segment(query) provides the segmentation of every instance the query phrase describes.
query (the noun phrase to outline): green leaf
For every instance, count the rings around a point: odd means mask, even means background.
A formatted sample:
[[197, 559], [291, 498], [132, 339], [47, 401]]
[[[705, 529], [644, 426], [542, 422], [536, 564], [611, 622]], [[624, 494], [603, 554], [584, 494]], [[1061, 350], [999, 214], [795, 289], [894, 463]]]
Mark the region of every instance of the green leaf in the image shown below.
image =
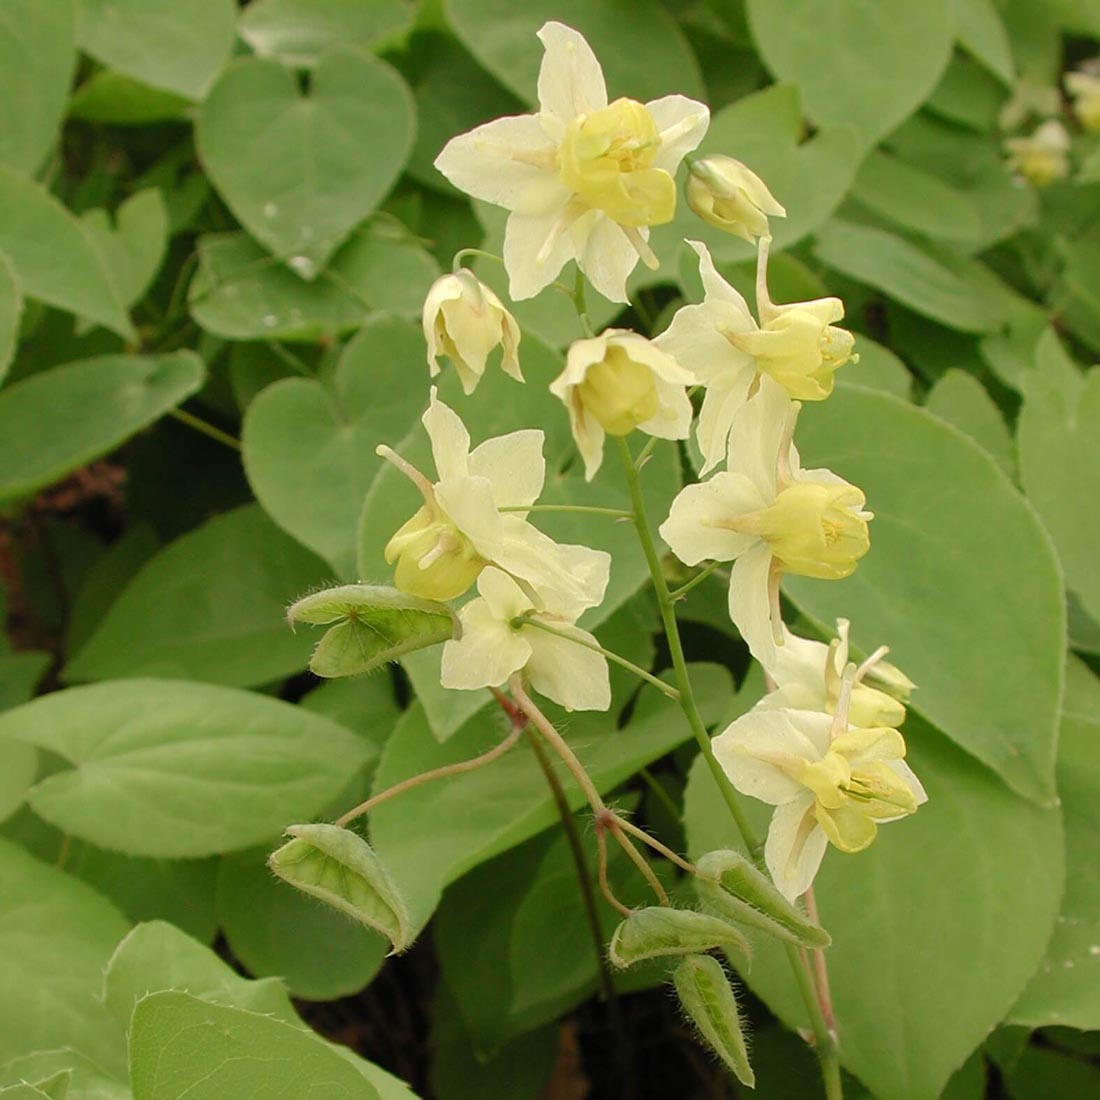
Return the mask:
[[295, 342], [322, 342], [363, 325], [372, 309], [390, 310], [408, 318], [419, 316], [425, 295], [440, 271], [435, 261], [420, 245], [389, 232], [382, 224], [374, 223], [356, 232], [317, 279], [308, 284], [274, 260], [244, 233], [209, 235], [199, 239], [199, 268], [189, 290], [190, 312], [199, 325], [212, 334], [232, 340], [283, 340]]
[[0, 651], [0, 711], [27, 701], [33, 695], [40, 680], [51, 663], [51, 657], [48, 653], [29, 652], [5, 653]]
[[[7, 819], [18, 810], [37, 777], [39, 764], [37, 752], [34, 747], [14, 742], [0, 741], [0, 821]], [[0, 663], [7, 659], [0, 657]]]
[[654, 0], [603, 0], [598, 5], [579, 0], [532, 0], [520, 6], [504, 0], [448, 0], [447, 17], [457, 36], [485, 68], [528, 104], [536, 104], [536, 81], [544, 49], [535, 34], [547, 20], [557, 20], [580, 31], [587, 39], [604, 69], [610, 99], [625, 96], [644, 102], [673, 92], [703, 99], [704, 91], [698, 64], [678, 23]]
[[192, 105], [189, 99], [166, 91], [160, 90], [111, 70], [99, 70], [86, 79], [75, 92], [69, 106], [68, 117], [113, 125], [139, 126], [161, 121], [185, 119]]
[[1013, 477], [1016, 463], [1015, 446], [1010, 432], [1001, 412], [983, 385], [970, 373], [957, 369], [950, 369], [937, 380], [927, 396], [925, 405], [930, 412], [958, 428], [986, 450], [1008, 476]]
[[129, 932], [112, 954], [103, 977], [103, 1002], [121, 1029], [128, 1029], [136, 1006], [148, 993], [170, 989], [184, 989], [193, 996], [213, 1003], [268, 1014], [286, 1023], [297, 1024], [298, 1019], [282, 983], [272, 978], [253, 980], [242, 977], [212, 951], [167, 922], [153, 921], [138, 925]]
[[269, 848], [222, 857], [218, 879], [218, 912], [222, 929], [233, 955], [255, 976], [279, 976], [293, 995], [314, 1002], [354, 995], [369, 983], [382, 964], [388, 946], [381, 935], [372, 935], [343, 914], [280, 882], [265, 866]]
[[919, 313], [961, 332], [989, 332], [1002, 327], [1008, 320], [1001, 300], [986, 288], [957, 275], [916, 246], [881, 229], [834, 221], [819, 234], [814, 253], [821, 261], [843, 274], [872, 286]]
[[867, 149], [915, 110], [933, 90], [950, 56], [956, 28], [951, 0], [933, 0], [915, 5], [906, 0], [877, 0], [873, 5], [856, 0], [793, 0], [780, 6], [767, 0], [748, 0], [747, 11], [753, 39], [768, 68], [780, 79], [799, 84], [807, 113], [818, 125], [851, 124], [858, 129]]
[[196, 147], [211, 181], [249, 233], [304, 280], [314, 280], [349, 233], [372, 212], [397, 179], [411, 150], [415, 121], [411, 94], [401, 78], [384, 62], [354, 49], [341, 49], [327, 54], [314, 68], [307, 96], [301, 94], [293, 73], [276, 61], [252, 58], [232, 62], [204, 100], [196, 122]]
[[682, 1007], [709, 1046], [741, 1083], [751, 1088], [755, 1087], [755, 1076], [749, 1062], [747, 1046], [737, 1002], [723, 967], [716, 959], [705, 955], [694, 955], [684, 959], [674, 972], [673, 983]]
[[1100, 369], [1092, 369], [1072, 390], [1050, 376], [1035, 371], [1023, 379], [1024, 404], [1018, 421], [1017, 436], [1022, 480], [1027, 496], [1038, 511], [1057, 548], [1069, 585], [1091, 617], [1100, 618], [1100, 575], [1096, 568], [1095, 550], [1100, 529]]
[[897, 354], [859, 332], [856, 346], [859, 362], [846, 364], [844, 380], [865, 387], [884, 391], [905, 400], [909, 399], [912, 389], [913, 377], [905, 363]]
[[256, 53], [264, 57], [275, 57], [294, 68], [312, 68], [332, 49], [349, 46], [367, 48], [391, 39], [410, 22], [410, 7], [401, 0], [372, 0], [367, 4], [350, 4], [345, 0], [256, 0], [243, 11], [238, 24], [238, 33]]
[[717, 916], [692, 910], [654, 906], [635, 910], [617, 926], [607, 952], [612, 965], [622, 969], [642, 961], [661, 957], [689, 955], [716, 949], [730, 950], [747, 958], [750, 953], [748, 942], [734, 926]]
[[89, 887], [52, 866], [38, 861], [9, 841], [0, 838], [0, 877], [5, 885], [0, 895], [0, 951], [6, 961], [0, 971], [0, 1064], [33, 1051], [67, 1046], [77, 1049], [110, 1070], [125, 1068], [121, 1037], [98, 998], [103, 966], [129, 925], [116, 909]]
[[[410, 909], [414, 929], [423, 925], [438, 902], [442, 888], [473, 867], [539, 832], [558, 818], [547, 783], [532, 754], [518, 748], [485, 767], [410, 790], [370, 812], [370, 833], [373, 845], [393, 872]], [[652, 689], [644, 687], [629, 724], [621, 731], [609, 733], [606, 716], [572, 714], [567, 735], [600, 791], [610, 789], [691, 736], [678, 706]], [[488, 711], [476, 715], [443, 744], [436, 739], [419, 704], [408, 710], [387, 744], [374, 783], [377, 792], [422, 771], [476, 756], [504, 737], [500, 712]], [[711, 711], [724, 706], [731, 690], [727, 671], [706, 664], [694, 668], [697, 695]], [[566, 791], [572, 807], [581, 805], [583, 796], [571, 784]]]
[[994, 0], [955, 0], [955, 8], [958, 41], [965, 49], [1008, 85], [1014, 84], [1016, 77], [1016, 68], [1008, 35]]
[[1024, 1049], [1016, 1063], [1003, 1075], [1009, 1095], [1017, 1100], [1030, 1100], [1041, 1097], [1045, 1100], [1070, 1100], [1100, 1094], [1100, 1069], [1093, 1058], [1087, 1060], [1056, 1048], [1052, 1049], [1031, 1045]]
[[871, 525], [871, 550], [852, 577], [835, 583], [792, 577], [786, 587], [798, 606], [829, 635], [838, 616], [852, 619], [854, 641], [866, 652], [882, 643], [891, 646], [891, 659], [919, 685], [910, 705], [1029, 799], [1052, 799], [1055, 738], [1062, 681], [1065, 622], [1061, 577], [1049, 540], [1032, 511], [991, 458], [968, 438], [922, 411], [889, 396], [840, 384], [832, 399], [809, 410], [799, 423], [799, 444], [806, 467], [825, 466], [862, 488], [876, 517]]
[[[804, 142], [799, 90], [791, 85], [776, 85], [743, 98], [715, 113], [697, 154], [732, 154], [763, 178], [771, 191], [788, 211], [788, 217], [771, 219], [776, 251], [794, 244], [823, 223], [833, 212], [851, 187], [861, 157], [856, 132], [848, 125], [825, 126]], [[654, 229], [651, 242], [658, 255], [667, 259], [678, 248], [682, 250], [681, 238], [701, 240], [708, 245], [716, 261], [746, 260], [754, 256], [753, 247], [740, 239], [704, 223], [682, 202], [671, 225]]]
[[72, 0], [44, 4], [34, 0], [6, 0], [0, 10], [0, 100], [5, 106], [0, 132], [0, 162], [26, 174], [36, 173], [54, 143], [65, 109], [69, 87], [77, 60]]
[[398, 659], [407, 653], [444, 642], [454, 637], [460, 631], [454, 612], [445, 604], [410, 596], [392, 587], [367, 585], [345, 585], [303, 597], [288, 609], [287, 618], [292, 627], [297, 623], [333, 624], [317, 644], [310, 661], [310, 669], [319, 677], [341, 677], [361, 674]]
[[[383, 462], [374, 451], [378, 444], [396, 446], [417, 422], [426, 402], [427, 376], [423, 337], [419, 327], [394, 317], [380, 316], [370, 320], [346, 348], [329, 380], [290, 378], [266, 387], [249, 405], [242, 428], [242, 455], [250, 484], [267, 513], [292, 536], [325, 558], [339, 578], [354, 579], [358, 517], [371, 484]], [[408, 384], [419, 372], [425, 385], [419, 387]]]
[[204, 376], [203, 363], [193, 351], [183, 351], [157, 356], [104, 356], [57, 367], [25, 379], [0, 392], [0, 435], [5, 441], [5, 461], [0, 477], [0, 504], [18, 500], [59, 479], [79, 467], [108, 452], [198, 391]]
[[973, 200], [961, 190], [948, 184], [933, 174], [881, 150], [873, 150], [861, 165], [853, 185], [852, 196], [868, 208], [902, 228], [932, 237], [966, 241], [978, 238], [982, 229], [980, 217]]
[[0, 385], [6, 376], [18, 344], [20, 327], [24, 307], [21, 286], [17, 276], [9, 261], [0, 253]]
[[190, 0], [184, 8], [173, 0], [78, 0], [78, 40], [81, 48], [105, 65], [146, 84], [195, 100], [200, 99], [233, 51], [236, 7], [234, 0]]
[[1034, 1028], [1056, 1024], [1091, 1030], [1100, 1029], [1100, 888], [1095, 871], [1100, 859], [1100, 765], [1096, 750], [1100, 733], [1100, 686], [1093, 672], [1080, 660], [1069, 658], [1059, 744], [1058, 779], [1066, 833], [1066, 869], [1065, 890], [1057, 923], [1043, 962], [1009, 1015], [1010, 1022]]
[[[822, 924], [834, 937], [827, 959], [844, 1065], [876, 1095], [897, 1100], [937, 1100], [948, 1078], [1006, 1014], [1040, 961], [1057, 913], [1063, 878], [1060, 814], [1056, 808], [1041, 808], [1019, 797], [930, 726], [911, 716], [906, 725], [908, 761], [927, 789], [929, 801], [910, 818], [884, 826], [871, 849], [851, 856], [830, 848], [814, 886]], [[685, 797], [685, 819], [691, 853], [737, 844], [736, 829], [702, 760], [694, 765]], [[760, 941], [746, 981], [788, 1027], [806, 1027], [805, 1013], [785, 952], [774, 942]], [[771, 808], [748, 803], [758, 835], [762, 836]]]
[[78, 220], [42, 185], [0, 165], [0, 251], [6, 255], [19, 279], [25, 296], [73, 313], [107, 328], [128, 340], [135, 339], [135, 333], [123, 307], [120, 293], [88, 233]]
[[241, 849], [261, 843], [277, 832], [288, 817], [305, 819], [320, 811], [339, 792], [368, 755], [359, 738], [324, 718], [265, 696], [217, 686], [169, 680], [124, 680], [56, 692], [0, 715], [0, 736], [51, 750], [73, 766], [45, 778], [31, 792], [28, 799], [35, 812], [63, 830], [105, 848], [154, 857], [195, 857]]
[[169, 991], [152, 994], [137, 1003], [130, 1031], [131, 1081], [135, 1100], [224, 1100], [228, 1097], [261, 1095], [270, 1100], [379, 1100], [379, 1093], [348, 1059], [315, 1035], [271, 1017], [204, 1001], [181, 992]]
[[395, 954], [404, 951], [412, 942], [407, 908], [386, 866], [366, 841], [349, 829], [324, 823], [289, 826], [283, 834], [292, 838], [269, 856], [268, 865], [274, 874], [298, 890], [315, 897], [390, 940]]
[[[109, 1076], [89, 1058], [71, 1049], [60, 1049], [48, 1051], [38, 1051], [13, 1060], [0, 1068], [0, 1085], [7, 1087], [31, 1081], [44, 1089], [53, 1081], [64, 1081], [59, 1087], [69, 1091], [56, 1093], [52, 1100], [118, 1100], [132, 1100], [128, 1085], [118, 1078]], [[125, 1066], [120, 1070], [120, 1076], [125, 1077]]]
[[130, 307], [142, 298], [160, 267], [168, 244], [168, 214], [160, 190], [151, 188], [133, 195], [119, 206], [113, 225], [106, 211], [99, 209], [89, 211], [81, 219], [85, 229], [100, 255], [105, 267], [111, 272], [122, 302]]
[[64, 669], [68, 681], [97, 680], [143, 675], [202, 680], [242, 687], [264, 684], [306, 668], [312, 639], [287, 629], [283, 609], [296, 596], [328, 574], [324, 563], [277, 529], [256, 505], [246, 505], [207, 521], [164, 548], [143, 565], [105, 615], [95, 633]]

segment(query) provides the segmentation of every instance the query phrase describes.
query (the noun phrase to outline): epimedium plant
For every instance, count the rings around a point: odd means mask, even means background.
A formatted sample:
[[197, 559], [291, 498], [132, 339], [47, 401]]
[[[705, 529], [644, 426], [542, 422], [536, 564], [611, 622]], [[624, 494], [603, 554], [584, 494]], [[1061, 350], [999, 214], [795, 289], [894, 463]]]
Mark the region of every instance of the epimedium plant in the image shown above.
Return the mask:
[[[734, 993], [712, 951], [743, 970], [752, 954], [741, 923], [783, 942], [809, 1014], [827, 1097], [843, 1096], [825, 953], [831, 938], [818, 924], [812, 884], [829, 843], [848, 854], [870, 846], [880, 824], [913, 814], [927, 796], [908, 764], [900, 727], [912, 682], [884, 661], [885, 645], [858, 665], [848, 660], [848, 623], [830, 646], [793, 636], [782, 621], [779, 586], [784, 573], [833, 580], [850, 576], [870, 546], [864, 493], [827, 469], [802, 470], [793, 438], [801, 401], [828, 398], [836, 371], [851, 358], [852, 335], [834, 324], [845, 312], [835, 297], [778, 306], [768, 296], [769, 215], [786, 215], [759, 178], [731, 157], [692, 159], [710, 121], [706, 105], [678, 95], [644, 104], [625, 98], [609, 103], [601, 66], [582, 34], [553, 21], [538, 32], [546, 52], [538, 76], [539, 113], [499, 119], [451, 140], [435, 162], [442, 173], [474, 196], [511, 209], [502, 257], [512, 296], [521, 300], [550, 288], [569, 259], [577, 261], [577, 282], [553, 288], [571, 296], [582, 332], [548, 390], [565, 405], [587, 482], [599, 473], [609, 436], [617, 449], [631, 506], [622, 512], [582, 503], [542, 506], [583, 515], [588, 523], [629, 520], [646, 557], [677, 685], [667, 686], [576, 624], [605, 597], [612, 561], [607, 552], [554, 542], [535, 527], [546, 474], [543, 431], [527, 429], [487, 439], [474, 448], [462, 419], [432, 392], [422, 421], [431, 443], [436, 481], [382, 443], [377, 451], [415, 485], [424, 503], [385, 545], [397, 588], [344, 587], [312, 594], [290, 607], [288, 621], [331, 624], [310, 664], [321, 675], [363, 673], [411, 648], [436, 644], [446, 623], [440, 668], [443, 689], [492, 691], [511, 722], [509, 735], [478, 757], [427, 771], [373, 795], [329, 825], [295, 825], [269, 862], [276, 875], [386, 934], [397, 952], [411, 943], [411, 919], [400, 894], [400, 866], [389, 870], [350, 825], [382, 802], [415, 786], [491, 764], [513, 747], [528, 726], [582, 791], [594, 815], [599, 889], [621, 917], [607, 956], [620, 969], [651, 958], [678, 959], [671, 980], [687, 1017], [741, 1083], [755, 1085]], [[715, 850], [693, 864], [607, 805], [583, 762], [527, 691], [532, 689], [568, 710], [610, 710], [609, 660], [655, 685], [679, 705], [730, 811], [732, 836], [750, 855]], [[696, 242], [707, 298], [682, 307], [656, 342], [626, 328], [594, 333], [585, 303], [585, 280], [610, 299], [627, 302], [626, 279], [639, 260], [657, 268], [648, 228], [674, 219], [677, 167], [688, 158], [688, 203], [704, 220], [758, 244], [756, 320], [742, 296], [719, 275], [704, 244]], [[773, 690], [712, 740], [698, 707], [676, 617], [676, 601], [729, 560], [729, 613]], [[474, 397], [492, 350], [501, 347], [501, 369], [520, 385], [520, 327], [494, 293], [459, 265], [427, 293], [422, 322], [433, 376], [441, 353], [452, 359], [467, 397]], [[705, 567], [671, 591], [649, 519], [640, 480], [657, 443], [690, 436], [695, 389], [705, 389], [697, 435], [706, 473], [724, 460], [724, 469], [679, 491], [659, 532], [683, 565]], [[608, 842], [618, 843], [652, 890], [657, 906], [634, 908], [621, 902], [608, 881]], [[677, 907], [638, 846], [645, 845], [700, 882], [701, 908]], [[765, 843], [758, 841], [737, 792], [776, 806]], [[463, 597], [476, 582], [478, 595], [453, 612], [444, 601]], [[636, 432], [650, 437], [635, 455], [629, 441]]]
[[543, 1095], [765, 1095], [970, 1100], [1096, 1092], [1096, 768], [1095, 371], [1095, 246], [1098, 23], [1085, 4], [817, 0], [696, 5], [640, 0], [420, 3], [235, 0], [0, 0], [0, 417], [0, 553], [9, 641], [0, 641], [0, 1092], [20, 1097], [198, 1100], [241, 1096], [516, 1100]]

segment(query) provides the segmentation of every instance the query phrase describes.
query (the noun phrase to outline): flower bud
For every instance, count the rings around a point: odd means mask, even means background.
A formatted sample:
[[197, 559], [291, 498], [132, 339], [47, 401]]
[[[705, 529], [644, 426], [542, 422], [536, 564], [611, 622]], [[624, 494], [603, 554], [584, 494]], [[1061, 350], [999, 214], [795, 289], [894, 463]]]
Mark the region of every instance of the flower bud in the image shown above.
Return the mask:
[[844, 316], [843, 304], [836, 298], [825, 298], [809, 302], [771, 307], [768, 318], [762, 317], [762, 328], [742, 333], [727, 332], [726, 337], [736, 347], [754, 357], [760, 372], [767, 374], [784, 387], [790, 397], [796, 400], [824, 400], [833, 390], [835, 372], [852, 357], [854, 338], [851, 332], [833, 325]]
[[768, 216], [786, 217], [785, 208], [777, 202], [761, 179], [742, 163], [728, 156], [712, 155], [691, 162], [685, 189], [687, 203], [694, 213], [706, 222], [753, 243], [757, 238], [770, 236]]
[[608, 347], [605, 358], [589, 368], [582, 383], [577, 387], [574, 396], [611, 436], [625, 436], [639, 426], [657, 415], [660, 406], [655, 379], [651, 369], [646, 365], [631, 359], [625, 349], [619, 346]]
[[518, 381], [523, 382], [517, 355], [522, 330], [494, 292], [466, 269], [436, 279], [425, 300], [422, 316], [423, 329], [428, 351], [428, 364], [433, 378], [440, 372], [439, 356], [444, 355], [453, 361], [464, 391], [468, 395], [474, 391], [484, 372], [489, 354], [499, 345], [502, 349], [501, 368]]
[[869, 549], [868, 521], [872, 515], [862, 509], [866, 501], [862, 491], [846, 483], [832, 484], [804, 481], [783, 488], [772, 504], [761, 511], [745, 517], [738, 529], [762, 536], [786, 572], [825, 579], [841, 579], [853, 573], [857, 562]]
[[479, 556], [470, 540], [442, 513], [424, 505], [392, 536], [385, 549], [385, 559], [390, 565], [395, 562], [394, 583], [401, 591], [430, 600], [447, 600], [463, 594], [474, 582], [487, 563]]
[[1064, 79], [1064, 84], [1067, 91], [1073, 98], [1073, 111], [1083, 127], [1090, 132], [1100, 131], [1100, 74], [1093, 67], [1097, 63], [1093, 63], [1081, 70], [1067, 74]]
[[1008, 166], [1034, 187], [1042, 188], [1069, 175], [1068, 151], [1070, 144], [1069, 135], [1060, 121], [1053, 119], [1044, 123], [1029, 137], [1010, 139], [1004, 143], [1008, 154]]
[[703, 1038], [741, 1083], [750, 1088], [754, 1087], [755, 1079], [750, 1063], [739, 1009], [734, 992], [720, 963], [709, 955], [696, 954], [686, 957], [679, 965], [673, 975], [674, 988], [682, 1007]]
[[615, 929], [608, 950], [609, 959], [617, 968], [625, 968], [642, 961], [655, 958], [691, 954], [721, 948], [731, 951], [746, 959], [751, 955], [749, 944], [741, 932], [722, 917], [692, 910], [655, 906], [636, 910]]

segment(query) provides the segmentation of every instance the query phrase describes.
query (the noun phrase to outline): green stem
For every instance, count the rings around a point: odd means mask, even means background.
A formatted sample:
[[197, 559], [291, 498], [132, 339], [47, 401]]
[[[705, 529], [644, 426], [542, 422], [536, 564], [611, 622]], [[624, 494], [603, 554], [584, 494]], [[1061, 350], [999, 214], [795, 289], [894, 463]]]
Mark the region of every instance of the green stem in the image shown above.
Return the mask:
[[719, 567], [719, 562], [713, 562], [698, 573], [690, 580], [678, 588], [670, 591], [670, 599], [674, 601], [678, 601], [713, 574]]
[[594, 330], [587, 311], [584, 275], [578, 265], [572, 295], [575, 308], [585, 336], [590, 338], [594, 336]]
[[240, 441], [234, 437], [202, 419], [180, 408], [168, 409], [168, 414], [174, 418], [214, 440], [223, 444], [237, 451], [241, 449]]
[[525, 506], [510, 506], [498, 508], [498, 511], [506, 513], [515, 512], [557, 512], [602, 515], [620, 519], [634, 519], [633, 512], [628, 510], [594, 506], [555, 504], [537, 504]]
[[476, 247], [469, 247], [461, 249], [455, 253], [452, 266], [452, 273], [456, 273], [462, 269], [462, 261], [468, 257], [478, 257], [488, 259], [500, 264], [504, 263], [503, 259], [498, 255]]
[[680, 810], [663, 786], [647, 767], [641, 767], [638, 773], [646, 784], [653, 795], [662, 805], [673, 821], [679, 821], [682, 815]]
[[[710, 739], [693, 694], [673, 604], [657, 549], [648, 526], [637, 466], [623, 437], [618, 437], [617, 441], [635, 516], [635, 526], [648, 563], [680, 692], [680, 703], [705, 761], [750, 854], [758, 864], [762, 864], [762, 848], [738, 801], [735, 792], [714, 755]], [[793, 946], [788, 948], [787, 954], [809, 1018], [814, 1038], [814, 1050], [820, 1064], [827, 1100], [842, 1100], [842, 1085], [835, 1037], [827, 1027], [809, 969]]]
[[512, 620], [511, 625], [516, 628], [532, 627], [573, 642], [578, 645], [601, 654], [607, 659], [625, 668], [658, 689], [667, 697], [678, 702], [681, 694], [674, 688], [634, 663], [596, 643], [592, 643], [571, 633], [526, 616], [520, 616]]
[[303, 360], [277, 341], [265, 341], [265, 346], [281, 361], [296, 373], [312, 379], [314, 373]]
[[750, 853], [757, 853], [759, 845], [728, 781], [714, 756], [709, 736], [695, 701], [670, 594], [657, 550], [648, 526], [638, 470], [622, 437], [618, 437], [617, 441], [634, 511], [636, 529], [646, 557], [657, 598], [680, 694], [680, 703], [699, 748]]

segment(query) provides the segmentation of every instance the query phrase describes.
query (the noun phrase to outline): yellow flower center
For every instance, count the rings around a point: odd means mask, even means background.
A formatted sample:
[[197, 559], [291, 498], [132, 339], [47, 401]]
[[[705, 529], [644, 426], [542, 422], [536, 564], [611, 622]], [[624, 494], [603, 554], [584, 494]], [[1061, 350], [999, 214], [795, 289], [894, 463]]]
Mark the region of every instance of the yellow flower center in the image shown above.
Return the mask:
[[835, 372], [851, 358], [854, 338], [850, 332], [826, 323], [817, 311], [806, 308], [790, 308], [768, 321], [762, 329], [745, 333], [726, 332], [727, 339], [741, 350], [753, 356], [760, 371], [767, 374], [784, 387], [792, 398], [798, 400], [823, 400], [832, 392]]
[[558, 151], [561, 179], [588, 207], [602, 211], [621, 225], [638, 227], [665, 223], [673, 219], [676, 199], [675, 182], [669, 173], [651, 166], [661, 143], [659, 131], [648, 109], [638, 101], [622, 98], [593, 113], [578, 116], [569, 126]]
[[401, 591], [427, 599], [445, 600], [457, 597], [467, 591], [487, 563], [477, 553], [469, 539], [441, 512], [430, 509], [425, 504], [391, 538], [385, 549], [385, 560], [392, 565], [395, 561], [394, 584]]
[[583, 381], [574, 392], [574, 398], [590, 413], [609, 435], [624, 436], [640, 425], [657, 415], [660, 405], [654, 377], [650, 368], [629, 358], [625, 350], [613, 345], [608, 350], [603, 360], [587, 369]]
[[828, 485], [803, 481], [784, 488], [769, 507], [742, 519], [736, 529], [760, 535], [769, 545], [786, 572], [826, 579], [840, 579], [854, 572], [857, 561], [869, 550], [869, 536], [866, 513], [862, 511], [865, 499], [861, 491], [850, 485]]

